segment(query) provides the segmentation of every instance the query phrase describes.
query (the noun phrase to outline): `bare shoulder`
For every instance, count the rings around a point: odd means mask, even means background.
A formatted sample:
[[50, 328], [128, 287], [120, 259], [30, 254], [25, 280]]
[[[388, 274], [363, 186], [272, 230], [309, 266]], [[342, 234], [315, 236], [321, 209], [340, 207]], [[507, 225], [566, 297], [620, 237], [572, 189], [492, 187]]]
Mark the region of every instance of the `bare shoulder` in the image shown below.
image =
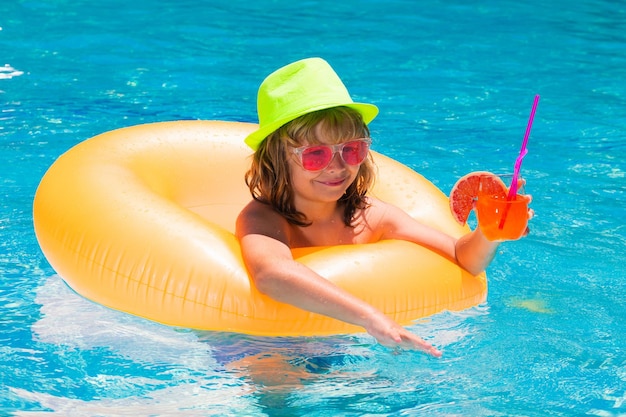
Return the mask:
[[393, 221], [398, 218], [398, 208], [377, 198], [371, 197], [367, 197], [367, 204], [366, 208], [360, 211], [360, 215], [357, 218], [357, 222], [355, 230], [358, 237], [357, 242], [361, 243], [365, 242], [367, 243], [376, 242], [386, 237]]
[[377, 217], [378, 224], [377, 225], [379, 239], [396, 239], [410, 241], [429, 248], [445, 255], [454, 260], [455, 246], [456, 239], [444, 233], [414, 219], [410, 215], [400, 208], [392, 204], [375, 199], [371, 199], [370, 209], [372, 209], [372, 214]]
[[375, 235], [380, 239], [400, 239], [413, 241], [419, 243], [423, 243], [425, 237], [430, 231], [428, 227], [414, 219], [410, 215], [400, 208], [390, 203], [374, 198], [368, 198], [369, 205], [366, 217], [368, 223], [373, 230]]
[[254, 218], [260, 216], [271, 216], [274, 212], [270, 205], [262, 203], [256, 200], [251, 200], [241, 211], [238, 218], [245, 218], [243, 219]]
[[288, 242], [288, 235], [289, 225], [285, 218], [268, 205], [255, 200], [253, 200], [246, 205], [238, 215], [236, 223], [236, 236], [240, 239], [244, 236], [252, 234], [264, 235], [278, 240], [284, 242]]
[[391, 221], [395, 221], [408, 215], [406, 212], [394, 205], [373, 197], [368, 197], [368, 207], [364, 212], [369, 223], [382, 225]]

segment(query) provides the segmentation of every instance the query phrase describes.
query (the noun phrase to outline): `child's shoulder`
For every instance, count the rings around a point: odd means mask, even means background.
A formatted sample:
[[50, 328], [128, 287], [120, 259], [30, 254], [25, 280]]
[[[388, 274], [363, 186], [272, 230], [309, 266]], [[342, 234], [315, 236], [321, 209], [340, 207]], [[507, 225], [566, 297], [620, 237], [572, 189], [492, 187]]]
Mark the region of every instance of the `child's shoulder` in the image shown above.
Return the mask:
[[362, 212], [362, 218], [375, 235], [379, 228], [383, 227], [391, 213], [388, 212], [394, 207], [384, 201], [374, 197], [368, 196], [366, 208]]
[[287, 227], [287, 222], [285, 218], [276, 211], [268, 204], [256, 200], [252, 200], [242, 209], [237, 218], [237, 228], [238, 234], [256, 233], [267, 234], [267, 230], [281, 230]]
[[246, 204], [243, 208], [240, 213], [240, 217], [270, 216], [274, 213], [276, 213], [271, 206], [255, 199]]
[[397, 224], [398, 222], [405, 221], [408, 216], [402, 209], [392, 204], [374, 197], [368, 197], [367, 202], [368, 203], [367, 207], [364, 211], [364, 217], [373, 229], [380, 228], [386, 229], [392, 224]]
[[371, 214], [383, 215], [387, 212], [394, 207], [393, 205], [377, 198], [372, 196], [367, 196], [367, 206], [366, 213]]

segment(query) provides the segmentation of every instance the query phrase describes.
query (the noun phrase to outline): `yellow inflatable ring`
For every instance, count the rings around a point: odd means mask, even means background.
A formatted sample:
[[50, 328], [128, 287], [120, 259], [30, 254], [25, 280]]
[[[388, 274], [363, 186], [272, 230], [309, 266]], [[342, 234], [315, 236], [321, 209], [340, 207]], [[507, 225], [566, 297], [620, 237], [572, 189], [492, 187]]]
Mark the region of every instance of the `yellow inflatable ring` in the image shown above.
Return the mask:
[[[361, 332], [361, 328], [277, 302], [259, 293], [253, 286], [242, 261], [239, 244], [233, 233], [236, 216], [251, 197], [242, 177], [249, 164], [251, 151], [243, 144], [243, 138], [257, 126], [244, 123], [205, 121], [178, 121], [142, 125], [111, 131], [82, 142], [58, 158], [41, 180], [34, 201], [34, 227], [40, 246], [51, 265], [72, 289], [86, 298], [106, 306], [169, 325], [206, 330], [237, 332], [260, 335], [320, 335]], [[420, 246], [405, 241], [383, 241], [375, 244], [317, 248], [294, 251], [294, 256], [326, 278], [368, 302], [403, 324], [445, 310], [461, 310], [478, 304], [486, 300], [486, 275], [473, 276], [446, 259]], [[401, 207], [417, 218], [452, 235], [459, 236], [468, 230], [457, 225], [449, 213], [447, 197], [431, 183], [405, 166], [380, 154], [372, 152], [380, 173], [372, 194]]]

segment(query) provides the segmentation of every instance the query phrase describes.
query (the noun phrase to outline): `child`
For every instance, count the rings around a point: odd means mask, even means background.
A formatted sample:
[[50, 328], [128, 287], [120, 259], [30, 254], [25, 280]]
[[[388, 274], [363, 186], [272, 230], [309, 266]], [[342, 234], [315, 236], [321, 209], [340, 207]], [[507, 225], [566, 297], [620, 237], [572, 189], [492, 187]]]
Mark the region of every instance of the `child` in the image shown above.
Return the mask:
[[340, 79], [327, 62], [319, 58], [310, 58], [290, 64], [269, 75], [260, 86], [258, 96], [259, 128], [244, 140], [255, 152], [250, 170], [245, 174], [253, 199], [238, 215], [236, 230], [245, 263], [258, 290], [276, 300], [360, 326], [383, 345], [422, 350], [434, 356], [441, 356], [440, 351], [398, 324], [370, 305], [346, 292], [307, 267], [293, 259], [290, 249], [299, 247], [370, 243], [385, 239], [403, 239], [425, 246], [453, 260], [473, 274], [477, 274], [484, 270], [494, 256], [498, 243], [487, 240], [478, 229], [458, 239], [454, 238], [420, 223], [398, 208], [366, 194], [374, 179], [374, 168], [369, 156], [370, 137], [367, 125], [379, 112], [374, 105], [354, 102]]

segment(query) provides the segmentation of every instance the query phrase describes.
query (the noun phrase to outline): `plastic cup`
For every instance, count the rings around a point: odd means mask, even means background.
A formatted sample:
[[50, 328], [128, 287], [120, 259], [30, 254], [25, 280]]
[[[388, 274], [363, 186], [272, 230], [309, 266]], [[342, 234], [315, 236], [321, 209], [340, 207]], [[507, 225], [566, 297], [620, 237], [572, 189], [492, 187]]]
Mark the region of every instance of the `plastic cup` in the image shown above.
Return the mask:
[[476, 210], [479, 227], [486, 238], [492, 241], [503, 240], [515, 240], [521, 238], [524, 234], [526, 230], [528, 222], [528, 199], [523, 195], [517, 194], [513, 200], [509, 200], [504, 196], [480, 195], [477, 200], [476, 205]]

